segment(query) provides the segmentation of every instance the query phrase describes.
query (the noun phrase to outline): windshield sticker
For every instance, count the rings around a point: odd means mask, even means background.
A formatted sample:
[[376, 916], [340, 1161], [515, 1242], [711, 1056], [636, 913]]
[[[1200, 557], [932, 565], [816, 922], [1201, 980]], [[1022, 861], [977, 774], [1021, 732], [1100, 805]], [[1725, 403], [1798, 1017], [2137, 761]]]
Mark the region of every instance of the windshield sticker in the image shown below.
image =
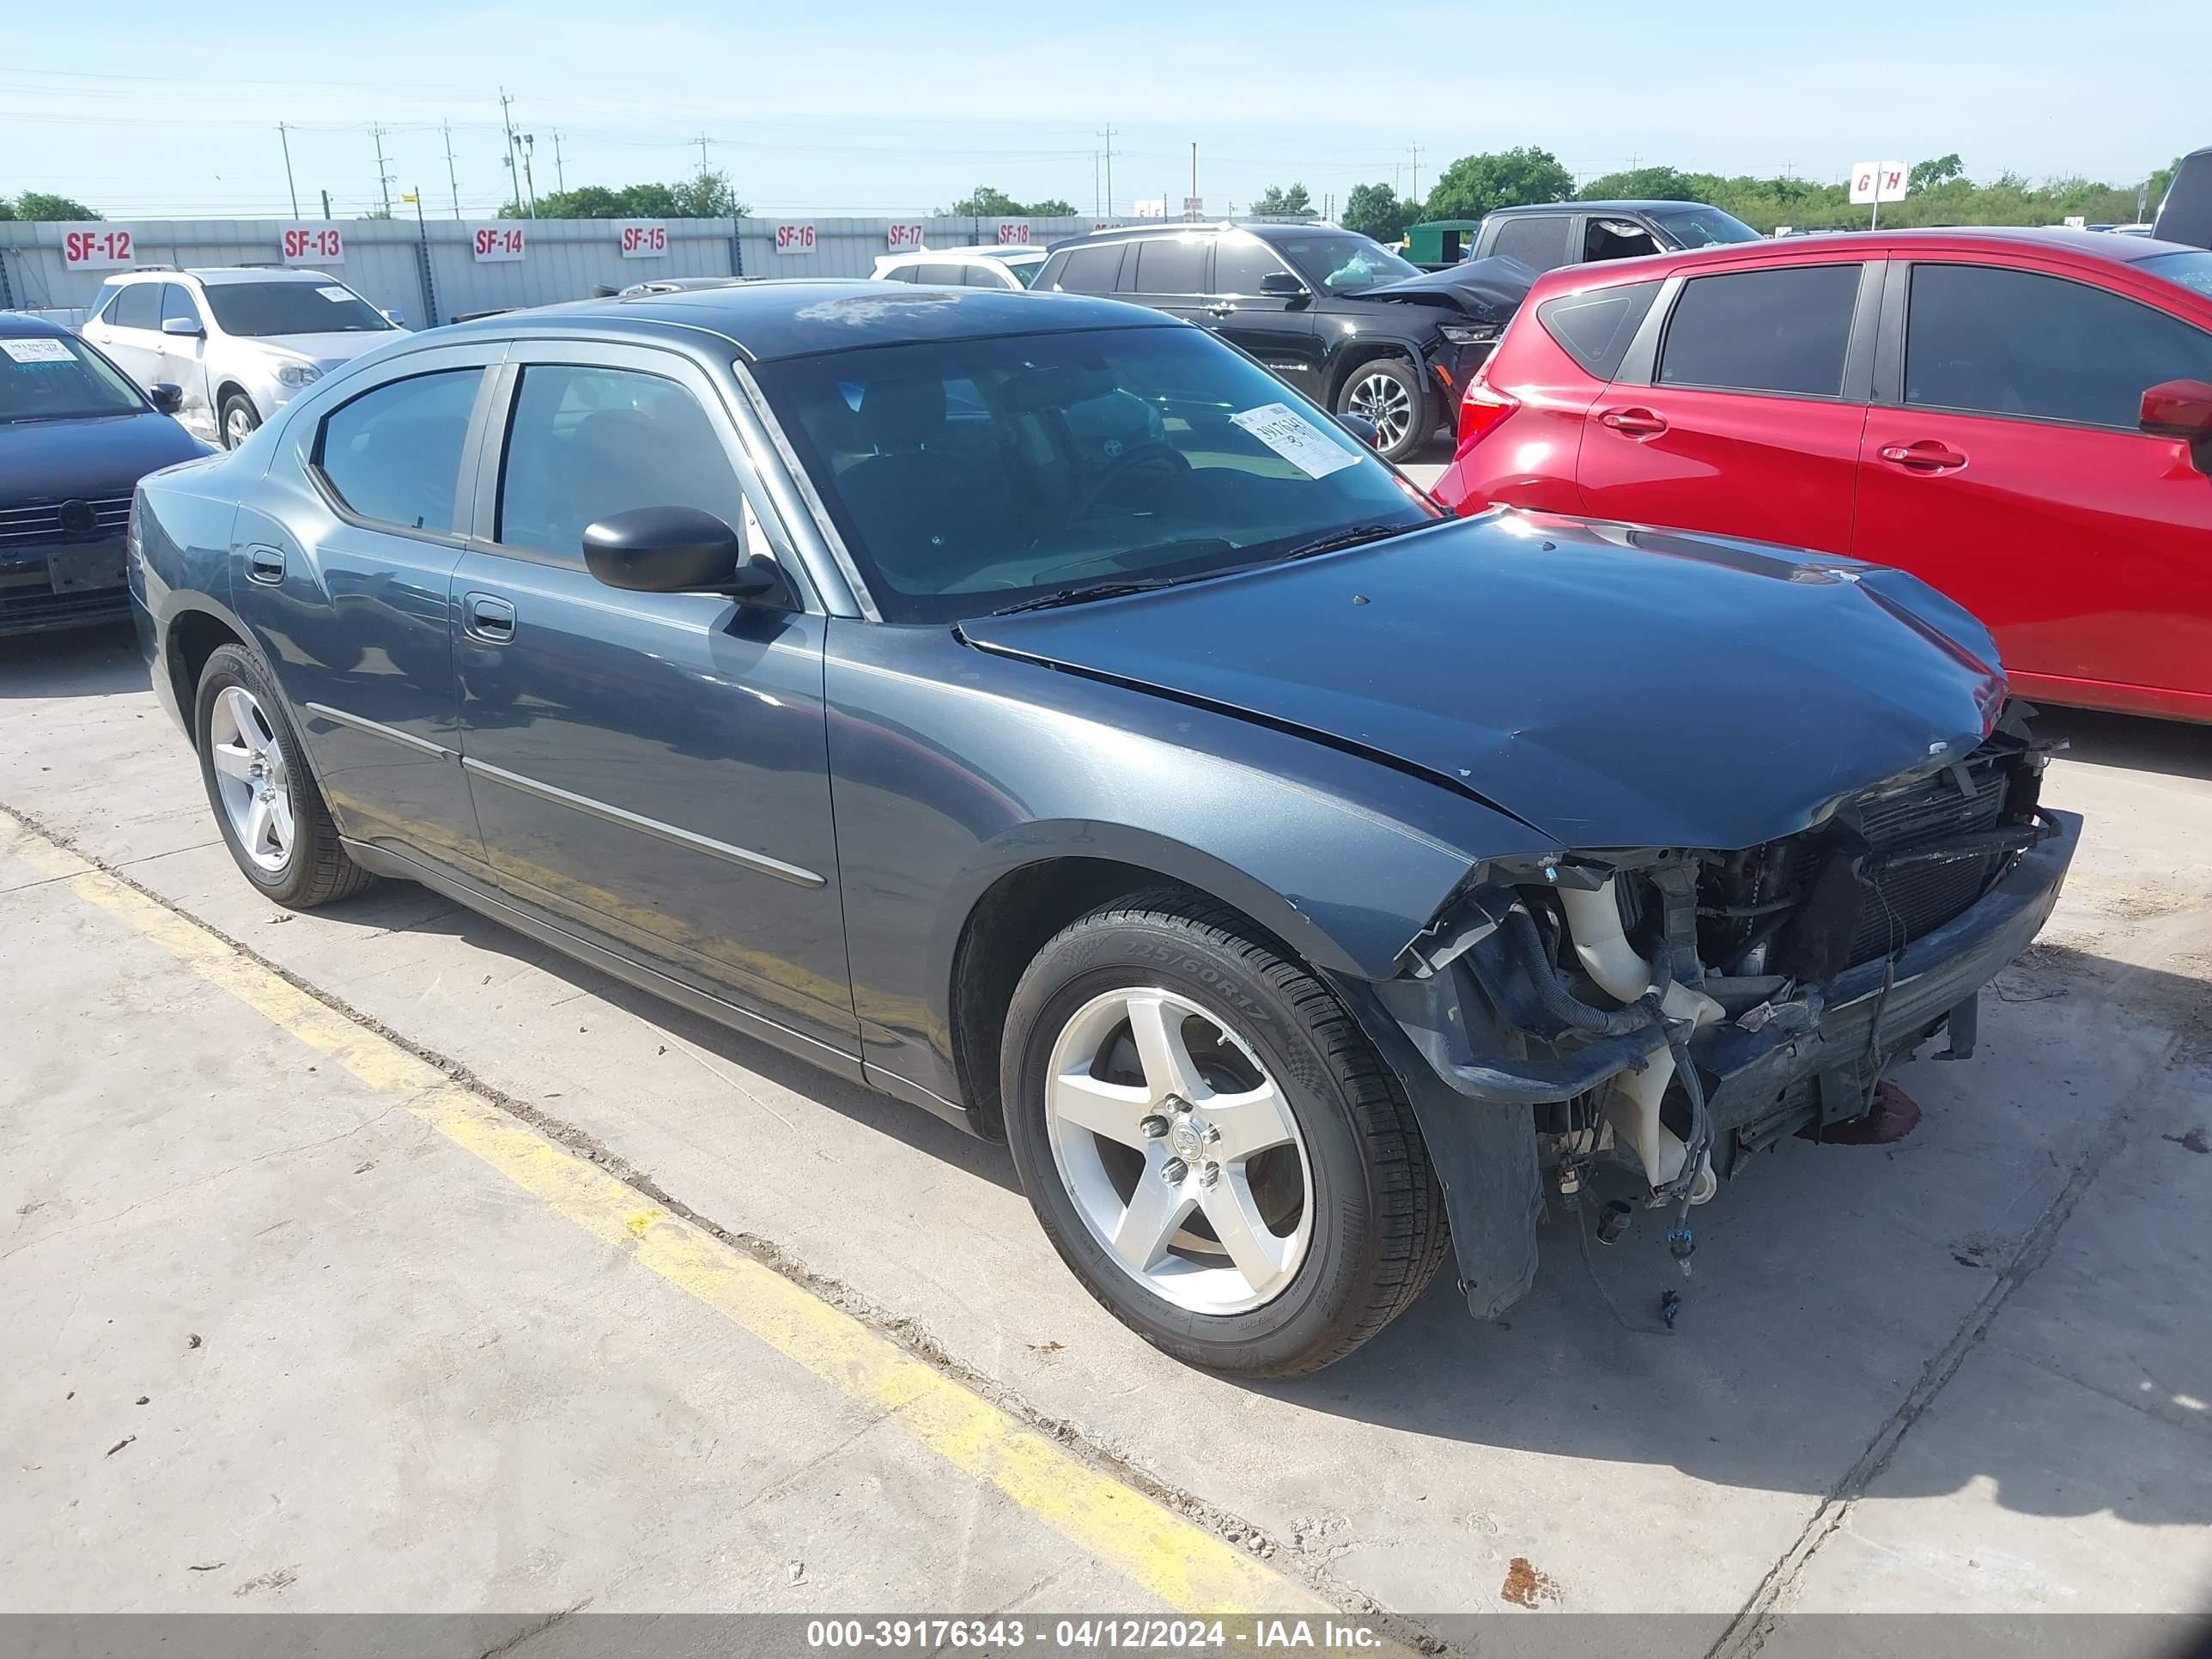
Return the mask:
[[351, 300], [356, 296], [345, 287], [334, 285], [319, 287], [316, 290], [320, 296], [333, 302], [342, 302]]
[[1316, 479], [1356, 464], [1360, 458], [1287, 405], [1277, 402], [1230, 416], [1231, 422], [1251, 434], [1307, 475]]
[[26, 338], [21, 339], [0, 340], [0, 349], [17, 363], [31, 363], [72, 361], [72, 356], [63, 341], [49, 338]]

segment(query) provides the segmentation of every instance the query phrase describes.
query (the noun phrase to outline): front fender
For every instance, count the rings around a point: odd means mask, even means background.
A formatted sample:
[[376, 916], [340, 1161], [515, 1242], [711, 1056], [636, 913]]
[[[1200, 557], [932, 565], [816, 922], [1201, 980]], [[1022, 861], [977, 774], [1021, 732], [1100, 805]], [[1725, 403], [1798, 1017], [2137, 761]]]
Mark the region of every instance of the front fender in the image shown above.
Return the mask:
[[959, 1097], [950, 1041], [953, 981], [963, 931], [979, 900], [1013, 871], [1057, 859], [1104, 860], [1194, 887], [1244, 911], [1323, 971], [1354, 979], [1381, 979], [1478, 860], [1546, 851], [1536, 831], [1437, 784], [1362, 756], [1234, 715], [966, 647], [945, 630], [836, 622], [825, 665], [831, 771], [855, 1000], [870, 1061], [952, 1099]]

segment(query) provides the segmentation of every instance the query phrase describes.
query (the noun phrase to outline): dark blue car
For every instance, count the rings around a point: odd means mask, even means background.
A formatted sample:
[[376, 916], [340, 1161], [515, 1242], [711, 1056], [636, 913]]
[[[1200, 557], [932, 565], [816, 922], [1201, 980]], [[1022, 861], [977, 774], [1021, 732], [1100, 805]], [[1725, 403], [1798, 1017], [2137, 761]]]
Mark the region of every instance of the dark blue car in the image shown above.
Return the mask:
[[[0, 313], [0, 636], [120, 620], [129, 614], [125, 576], [125, 527], [134, 488], [145, 473], [209, 452], [100, 354], [67, 330], [27, 315]], [[174, 409], [173, 387], [162, 398]]]
[[1799, 1129], [1866, 1117], [1882, 1069], [1948, 1027], [1951, 1053], [1972, 1051], [1978, 989], [2035, 935], [2059, 890], [2079, 823], [2038, 804], [2041, 766], [1983, 628], [1929, 587], [1892, 571], [1740, 542], [1511, 513], [1455, 521], [1317, 408], [1209, 332], [1152, 312], [1074, 297], [800, 281], [517, 313], [399, 342], [327, 376], [235, 453], [143, 487], [136, 594], [154, 683], [191, 735], [214, 816], [243, 873], [276, 903], [318, 905], [383, 877], [422, 881], [586, 962], [988, 1136], [1006, 1138], [1040, 1222], [1085, 1286], [1146, 1339], [1196, 1364], [1271, 1376], [1320, 1367], [1367, 1340], [1416, 1297], [1449, 1254], [1472, 1310], [1492, 1316], [1529, 1286], [1546, 1194], [1579, 1193], [1598, 1162], [1626, 1164], [1686, 1258], [1690, 1214], [1748, 1154]]

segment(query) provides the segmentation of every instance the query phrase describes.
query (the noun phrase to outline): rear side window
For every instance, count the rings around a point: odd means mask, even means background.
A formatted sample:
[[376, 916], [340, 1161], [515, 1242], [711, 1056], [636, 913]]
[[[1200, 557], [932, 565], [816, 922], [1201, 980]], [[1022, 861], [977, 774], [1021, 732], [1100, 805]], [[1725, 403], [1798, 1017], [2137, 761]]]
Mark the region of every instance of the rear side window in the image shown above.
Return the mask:
[[160, 295], [164, 284], [154, 283], [140, 283], [125, 286], [110, 310], [109, 321], [116, 327], [152, 330], [158, 327], [161, 306]]
[[1855, 264], [1778, 268], [1700, 277], [1687, 282], [1668, 323], [1656, 378], [1664, 384], [1830, 398], [1840, 393], [1862, 266]]
[[1913, 404], [2124, 428], [2137, 426], [2142, 393], [2163, 381], [2182, 378], [2212, 380], [2212, 336], [2148, 306], [2075, 282], [2019, 270], [1924, 264], [1913, 268], [1908, 311], [1905, 401]]
[[1540, 273], [1574, 262], [1571, 249], [1572, 215], [1525, 215], [1504, 220], [1490, 252], [1516, 258]]
[[386, 383], [354, 399], [325, 417], [318, 442], [316, 465], [344, 504], [360, 517], [408, 528], [445, 532], [454, 531], [459, 465], [482, 370], [471, 368], [428, 374]]
[[1138, 245], [1135, 281], [1130, 291], [1154, 295], [1194, 295], [1206, 292], [1206, 240], [1197, 236], [1171, 236], [1148, 240]]
[[1543, 327], [1580, 367], [1597, 379], [1610, 380], [1618, 372], [1630, 344], [1662, 284], [1653, 281], [1558, 296], [1538, 307], [1537, 316]]
[[923, 264], [914, 268], [913, 281], [920, 284], [957, 287], [964, 285], [965, 268], [960, 264], [938, 263]]
[[1067, 253], [1054, 279], [1054, 286], [1064, 292], [1102, 295], [1114, 293], [1124, 250], [1124, 244], [1115, 243], [1073, 249]]
[[671, 380], [632, 370], [585, 366], [533, 365], [524, 369], [514, 401], [502, 474], [496, 538], [502, 544], [580, 563], [583, 532], [598, 520], [643, 507], [690, 507], [707, 512], [741, 532], [745, 513], [742, 486], [708, 417], [691, 392]]

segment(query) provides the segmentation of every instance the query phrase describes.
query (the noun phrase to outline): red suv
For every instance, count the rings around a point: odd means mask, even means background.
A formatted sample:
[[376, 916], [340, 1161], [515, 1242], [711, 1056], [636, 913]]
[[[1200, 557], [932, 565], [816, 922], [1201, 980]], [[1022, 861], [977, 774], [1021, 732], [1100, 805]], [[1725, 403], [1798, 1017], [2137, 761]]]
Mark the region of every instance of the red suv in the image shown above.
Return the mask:
[[2212, 720], [2212, 253], [2136, 237], [2071, 232], [1957, 230], [1794, 239], [1558, 270], [1541, 277], [1461, 405], [1458, 451], [1435, 492], [1457, 512], [1507, 504], [1747, 537], [1896, 565], [1925, 579], [1977, 613], [1992, 630], [2017, 690], [2057, 702]]

